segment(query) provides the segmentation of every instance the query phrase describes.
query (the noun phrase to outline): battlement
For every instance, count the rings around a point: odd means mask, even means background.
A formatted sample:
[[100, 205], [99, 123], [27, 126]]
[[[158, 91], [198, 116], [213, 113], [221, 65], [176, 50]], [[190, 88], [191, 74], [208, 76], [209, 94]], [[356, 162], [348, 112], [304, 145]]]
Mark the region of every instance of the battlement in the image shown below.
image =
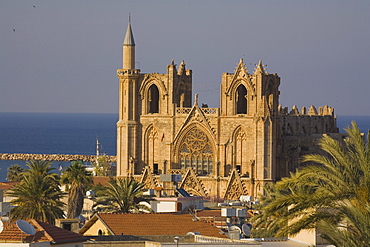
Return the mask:
[[334, 116], [334, 108], [327, 106], [329, 105], [321, 106], [320, 106], [318, 112], [315, 106], [311, 105], [307, 112], [307, 110], [306, 107], [302, 107], [300, 113], [296, 105], [295, 104], [289, 112], [288, 106], [283, 108], [282, 105], [279, 105], [278, 110], [279, 114], [284, 115], [298, 115], [317, 116]]

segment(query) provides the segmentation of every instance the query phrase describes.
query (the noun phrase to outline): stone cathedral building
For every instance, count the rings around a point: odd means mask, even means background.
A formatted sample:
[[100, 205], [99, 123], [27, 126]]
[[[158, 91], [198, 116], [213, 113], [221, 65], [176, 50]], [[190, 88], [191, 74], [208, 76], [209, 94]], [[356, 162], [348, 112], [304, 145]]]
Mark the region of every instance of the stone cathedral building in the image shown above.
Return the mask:
[[325, 133], [339, 133], [333, 108], [326, 106], [317, 109], [313, 106], [299, 110], [295, 106], [289, 111], [279, 105], [279, 93], [280, 77], [275, 73], [270, 75], [260, 61], [251, 74], [241, 59], [233, 73], [223, 73], [220, 88], [220, 108], [210, 108], [199, 105], [197, 96], [192, 93], [192, 71], [187, 69], [183, 60], [178, 67], [173, 61], [168, 65], [166, 74], [144, 74], [135, 68], [135, 45], [133, 33], [129, 22], [123, 45], [123, 68], [116, 71], [119, 81], [119, 120], [117, 124], [117, 176], [131, 176], [147, 184], [148, 188], [165, 187], [164, 183], [160, 181], [160, 174], [182, 174], [182, 181], [177, 185], [194, 195], [232, 199], [237, 199], [242, 195], [258, 196], [262, 192], [264, 184], [281, 179], [300, 165], [300, 156], [316, 150], [315, 142]]

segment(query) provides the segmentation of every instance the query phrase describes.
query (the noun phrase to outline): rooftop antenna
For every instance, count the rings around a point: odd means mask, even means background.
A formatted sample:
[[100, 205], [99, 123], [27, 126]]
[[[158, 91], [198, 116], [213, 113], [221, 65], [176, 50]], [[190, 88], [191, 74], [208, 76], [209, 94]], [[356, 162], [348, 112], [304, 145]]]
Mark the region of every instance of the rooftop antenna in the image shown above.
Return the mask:
[[131, 13], [129, 13], [129, 23], [131, 23]]

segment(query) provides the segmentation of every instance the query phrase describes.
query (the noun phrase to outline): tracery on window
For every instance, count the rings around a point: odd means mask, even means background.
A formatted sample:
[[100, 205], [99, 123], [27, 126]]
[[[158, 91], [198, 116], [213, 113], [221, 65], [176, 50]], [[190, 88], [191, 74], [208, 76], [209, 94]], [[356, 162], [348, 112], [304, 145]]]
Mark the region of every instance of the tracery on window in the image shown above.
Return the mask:
[[202, 175], [212, 174], [213, 170], [213, 153], [209, 139], [205, 133], [197, 128], [194, 128], [188, 132], [181, 145], [180, 146], [179, 153], [180, 169], [192, 168], [197, 174]]

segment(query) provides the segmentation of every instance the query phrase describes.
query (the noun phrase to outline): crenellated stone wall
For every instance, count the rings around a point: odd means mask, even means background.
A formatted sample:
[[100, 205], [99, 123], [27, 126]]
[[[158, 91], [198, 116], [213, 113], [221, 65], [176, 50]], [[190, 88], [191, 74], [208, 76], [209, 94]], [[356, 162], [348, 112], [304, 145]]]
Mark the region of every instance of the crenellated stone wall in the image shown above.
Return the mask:
[[[30, 160], [51, 161], [57, 161], [68, 162], [72, 161], [81, 160], [85, 162], [94, 162], [96, 159], [96, 155], [82, 155], [60, 154], [35, 154], [13, 153], [11, 154], [7, 153], [1, 153], [0, 156], [0, 160]], [[108, 163], [109, 162], [116, 162], [116, 156], [105, 156]]]
[[315, 106], [311, 105], [307, 112], [307, 110], [306, 107], [302, 107], [301, 112], [301, 114], [299, 111], [296, 105], [293, 106], [291, 111], [289, 112], [288, 106], [283, 108], [282, 105], [279, 105], [278, 112], [279, 110], [279, 114], [288, 115], [299, 115], [320, 116], [334, 116], [334, 108], [327, 106], [329, 105], [321, 106], [320, 106], [318, 112]]

